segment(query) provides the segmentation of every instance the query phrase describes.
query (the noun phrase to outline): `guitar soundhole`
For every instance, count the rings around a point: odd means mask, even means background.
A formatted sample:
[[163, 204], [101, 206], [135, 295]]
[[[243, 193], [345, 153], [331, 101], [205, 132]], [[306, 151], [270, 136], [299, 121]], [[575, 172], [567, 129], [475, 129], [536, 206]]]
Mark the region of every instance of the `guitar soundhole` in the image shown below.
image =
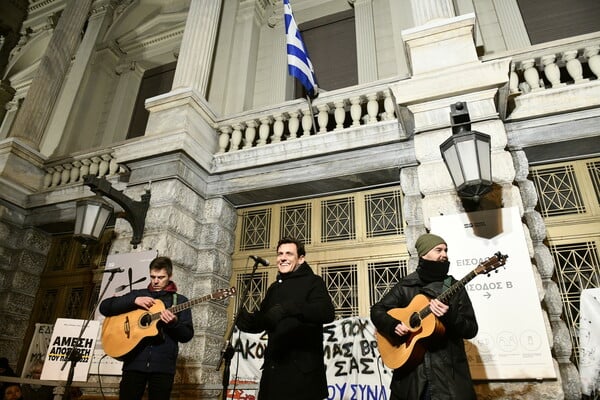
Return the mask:
[[421, 324], [421, 320], [419, 314], [416, 312], [412, 314], [409, 321], [410, 327], [414, 329], [420, 327]]
[[151, 325], [152, 321], [151, 314], [146, 313], [146, 314], [143, 315], [140, 320], [140, 325], [143, 327], [147, 327]]

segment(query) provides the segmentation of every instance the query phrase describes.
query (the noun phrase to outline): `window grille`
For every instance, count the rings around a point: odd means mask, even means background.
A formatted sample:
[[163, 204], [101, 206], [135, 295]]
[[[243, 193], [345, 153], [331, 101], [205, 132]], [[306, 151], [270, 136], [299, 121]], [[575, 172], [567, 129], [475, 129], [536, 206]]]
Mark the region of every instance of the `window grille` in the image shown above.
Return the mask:
[[[268, 278], [267, 272], [262, 272], [258, 273], [255, 273], [251, 281], [250, 278], [251, 274], [241, 274], [237, 275], [236, 286], [240, 295], [247, 286], [248, 288], [248, 292], [244, 304], [244, 308], [249, 311], [252, 312], [258, 309], [261, 301], [265, 294], [268, 286], [267, 282]], [[239, 295], [235, 297], [235, 309], [237, 310], [239, 306]]]
[[574, 357], [577, 365], [579, 352], [579, 323], [580, 297], [582, 290], [595, 287], [599, 287], [600, 281], [600, 263], [598, 255], [598, 250], [594, 242], [582, 242], [563, 245], [551, 245], [550, 250], [553, 256], [555, 264], [555, 277], [560, 290], [563, 303], [564, 315], [565, 321], [569, 327]]
[[42, 303], [39, 311], [39, 315], [38, 322], [43, 323], [54, 323], [54, 316], [58, 292], [58, 290], [56, 289], [45, 290], [43, 297]]
[[378, 301], [402, 278], [407, 275], [407, 260], [400, 260], [398, 261], [368, 263], [369, 295], [369, 307]]
[[64, 237], [56, 239], [56, 243], [53, 248], [54, 252], [54, 256], [48, 258], [48, 271], [60, 271], [65, 269], [69, 262], [71, 251], [72, 253], [72, 247], [73, 245], [71, 237]]
[[600, 161], [596, 161], [587, 163], [587, 167], [592, 183], [597, 202], [600, 204]]
[[76, 318], [74, 319], [80, 318], [81, 310], [84, 299], [83, 295], [84, 295], [84, 287], [77, 287], [70, 290], [68, 299], [65, 311], [65, 317], [68, 318]]
[[583, 214], [586, 210], [582, 198], [577, 179], [574, 173], [574, 169], [572, 165], [566, 165], [561, 167], [549, 168], [542, 168], [532, 171], [532, 178], [538, 193], [539, 198], [540, 212], [543, 217], [547, 217], [570, 214]]
[[305, 204], [300, 204], [281, 207], [280, 237], [290, 237], [295, 238], [301, 241], [306, 245], [311, 244], [311, 229], [312, 207], [310, 203], [303, 203]]
[[366, 211], [366, 217], [367, 223], [366, 234], [369, 238], [373, 237], [403, 234], [401, 207], [401, 197], [399, 189], [395, 191], [365, 195]]
[[242, 216], [242, 225], [240, 250], [265, 249], [269, 248], [270, 244], [269, 238], [270, 236], [271, 214], [271, 208], [262, 209], [244, 212]]
[[351, 240], [356, 238], [355, 220], [354, 201], [354, 197], [346, 197], [346, 198], [330, 200], [323, 200], [321, 204], [322, 208], [321, 240], [323, 243], [346, 240]]
[[344, 265], [342, 266], [325, 266], [321, 268], [321, 275], [325, 283], [332, 300], [335, 310], [336, 318], [342, 318], [354, 316], [358, 316], [358, 277], [356, 265]]

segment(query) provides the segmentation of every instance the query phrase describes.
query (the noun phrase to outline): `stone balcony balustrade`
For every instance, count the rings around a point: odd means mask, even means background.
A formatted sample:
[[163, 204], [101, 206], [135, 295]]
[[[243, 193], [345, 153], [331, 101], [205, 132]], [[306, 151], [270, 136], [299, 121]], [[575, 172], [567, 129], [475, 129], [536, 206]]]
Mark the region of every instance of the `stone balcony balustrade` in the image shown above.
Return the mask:
[[218, 154], [229, 153], [282, 141], [300, 139], [335, 131], [363, 126], [396, 119], [396, 106], [388, 86], [391, 81], [378, 81], [373, 84], [357, 86], [322, 93], [312, 101], [312, 112], [305, 98], [280, 104], [273, 108], [255, 110], [229, 117], [218, 122], [219, 142]]
[[589, 38], [573, 43], [563, 43], [563, 41], [557, 41], [555, 46], [549, 47], [545, 44], [543, 49], [530, 51], [526, 53], [514, 55], [511, 66], [510, 85], [510, 92], [514, 94], [519, 93], [526, 93], [563, 87], [572, 84], [582, 84], [600, 77], [600, 34], [587, 35]]
[[[509, 86], [509, 119], [518, 119], [579, 109], [600, 104], [600, 36], [600, 32], [530, 47], [522, 51], [504, 55], [512, 57]], [[489, 56], [484, 59], [493, 58]]]
[[100, 177], [115, 175], [119, 170], [119, 166], [116, 160], [112, 154], [112, 149], [109, 148], [105, 149], [100, 149], [93, 152], [72, 156], [67, 159], [57, 159], [49, 161], [44, 167], [45, 171], [42, 189], [51, 189], [79, 182], [83, 182], [83, 176], [90, 174]]

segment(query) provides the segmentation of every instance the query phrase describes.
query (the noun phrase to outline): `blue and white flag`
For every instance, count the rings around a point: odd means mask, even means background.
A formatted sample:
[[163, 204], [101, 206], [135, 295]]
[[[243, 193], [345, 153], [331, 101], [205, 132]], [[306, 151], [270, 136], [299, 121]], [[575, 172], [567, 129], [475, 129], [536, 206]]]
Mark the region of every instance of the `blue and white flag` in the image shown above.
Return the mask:
[[317, 93], [318, 89], [313, 67], [307, 52], [299, 30], [293, 16], [292, 9], [289, 0], [283, 0], [284, 8], [285, 29], [287, 45], [288, 70], [290, 75], [298, 79], [306, 89], [310, 97], [315, 97]]

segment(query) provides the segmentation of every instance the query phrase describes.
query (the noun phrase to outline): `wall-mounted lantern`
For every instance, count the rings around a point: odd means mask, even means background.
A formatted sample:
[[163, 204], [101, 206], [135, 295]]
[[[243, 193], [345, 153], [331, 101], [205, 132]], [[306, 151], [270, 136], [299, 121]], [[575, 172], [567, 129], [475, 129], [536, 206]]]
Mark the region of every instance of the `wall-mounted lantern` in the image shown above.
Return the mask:
[[104, 196], [112, 200], [121, 206], [124, 211], [116, 215], [127, 220], [132, 227], [133, 232], [131, 242], [135, 249], [141, 241], [145, 225], [145, 219], [151, 196], [149, 188], [141, 197], [141, 201], [135, 201], [114, 188], [105, 178], [99, 178], [93, 175], [87, 175], [83, 177], [84, 179], [84, 185], [88, 186], [97, 195], [93, 198], [78, 200], [76, 206], [76, 217], [74, 233], [75, 238], [84, 242], [97, 241], [101, 238], [103, 232], [109, 220], [113, 215], [114, 211], [113, 207], [102, 198]]
[[471, 131], [471, 122], [466, 102], [458, 102], [451, 105], [450, 115], [453, 135], [440, 145], [440, 149], [443, 159], [455, 185], [458, 195], [463, 198], [479, 201], [480, 196], [490, 191], [492, 187], [490, 136], [481, 132]]

